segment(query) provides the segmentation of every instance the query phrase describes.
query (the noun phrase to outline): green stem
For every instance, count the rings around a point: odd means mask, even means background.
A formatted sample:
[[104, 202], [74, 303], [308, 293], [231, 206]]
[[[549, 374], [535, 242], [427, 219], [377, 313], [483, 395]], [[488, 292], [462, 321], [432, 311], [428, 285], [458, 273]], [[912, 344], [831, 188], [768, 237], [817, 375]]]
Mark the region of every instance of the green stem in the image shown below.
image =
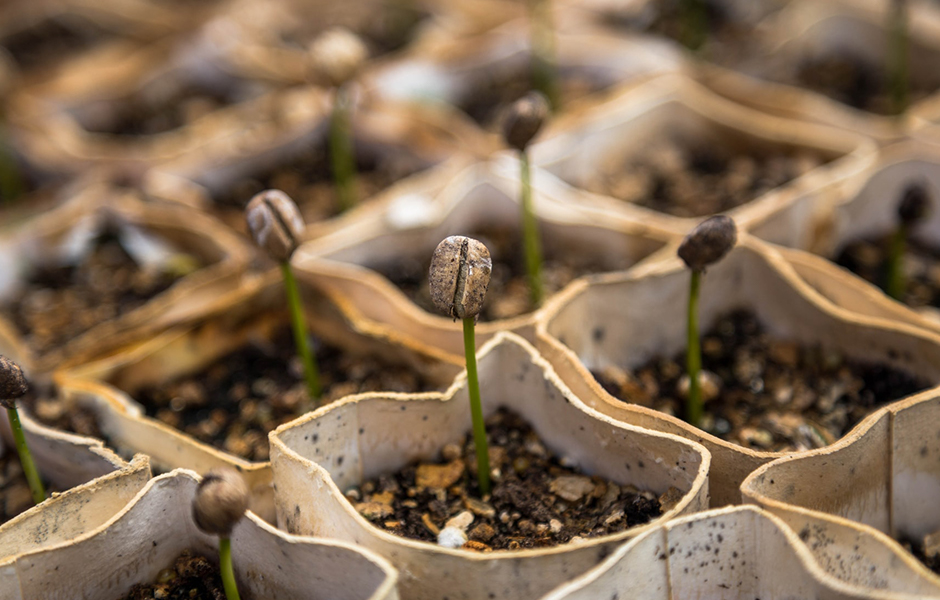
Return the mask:
[[0, 203], [6, 204], [15, 200], [24, 192], [25, 185], [15, 157], [12, 152], [11, 148], [7, 141], [7, 136], [0, 121]]
[[527, 153], [523, 150], [520, 155], [522, 193], [522, 217], [524, 252], [532, 305], [537, 308], [541, 305], [544, 299], [544, 291], [542, 277], [542, 256], [540, 234], [532, 203], [532, 194], [530, 165]]
[[902, 264], [906, 246], [907, 228], [904, 224], [900, 224], [892, 237], [889, 250], [885, 291], [891, 297], [899, 301], [902, 299], [906, 285]]
[[698, 311], [697, 307], [701, 280], [701, 272], [692, 269], [691, 276], [687, 321], [687, 372], [690, 379], [689, 390], [686, 407], [686, 416], [687, 422], [695, 426], [699, 426], [703, 412], [699, 377], [701, 369], [701, 353], [698, 328]]
[[488, 496], [491, 488], [490, 481], [490, 470], [487, 439], [481, 401], [476, 359], [475, 334], [475, 321], [473, 317], [463, 318], [463, 327], [467, 374], [468, 393], [470, 399], [474, 441], [477, 463], [477, 475], [481, 496]]
[[888, 55], [886, 63], [888, 70], [887, 75], [890, 83], [891, 109], [894, 115], [901, 115], [907, 110], [909, 89], [909, 49], [908, 22], [906, 4], [905, 0], [891, 0], [888, 17], [888, 30], [890, 38], [888, 44]]
[[550, 0], [529, 0], [531, 47], [532, 75], [533, 87], [544, 94], [547, 99], [552, 110], [556, 112], [560, 109], [560, 100], [555, 61], [555, 47], [550, 4]]
[[17, 409], [14, 407], [7, 409], [8, 416], [15, 442], [16, 449], [35, 504], [43, 502], [46, 498], [46, 492], [28, 447], [19, 417]]
[[706, 21], [705, 8], [703, 0], [680, 0], [680, 35], [681, 43], [687, 48], [692, 51], [698, 51], [703, 46], [706, 36]]
[[339, 208], [344, 212], [356, 205], [355, 183], [355, 170], [354, 153], [349, 111], [346, 96], [341, 88], [336, 88], [329, 132], [330, 152]]
[[320, 398], [321, 390], [319, 379], [319, 371], [308, 341], [305, 320], [298, 288], [290, 263], [286, 261], [281, 264], [288, 305], [290, 310], [294, 340], [302, 362], [310, 400], [314, 403]]
[[235, 577], [231, 553], [231, 541], [229, 537], [220, 537], [219, 542], [220, 564], [220, 571], [225, 593], [227, 600], [240, 600]]

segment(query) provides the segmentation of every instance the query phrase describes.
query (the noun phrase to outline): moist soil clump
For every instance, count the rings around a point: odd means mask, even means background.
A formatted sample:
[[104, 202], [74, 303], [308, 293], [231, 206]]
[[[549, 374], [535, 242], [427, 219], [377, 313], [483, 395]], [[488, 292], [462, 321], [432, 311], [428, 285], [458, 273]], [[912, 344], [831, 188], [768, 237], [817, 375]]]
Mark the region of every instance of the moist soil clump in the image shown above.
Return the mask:
[[600, 165], [597, 174], [585, 181], [583, 187], [593, 193], [612, 197], [663, 213], [682, 218], [696, 218], [731, 210], [791, 181], [825, 162], [818, 156], [808, 151], [780, 151], [769, 155], [717, 146], [695, 145], [668, 139], [652, 143], [639, 157], [626, 159], [615, 154]]
[[[905, 289], [900, 301], [907, 305], [915, 308], [927, 306], [940, 307], [940, 253], [915, 239], [908, 239], [902, 261], [902, 269], [905, 275]], [[887, 268], [890, 245], [893, 233], [876, 239], [855, 241], [845, 246], [835, 259], [836, 263], [869, 282], [884, 289], [887, 281]]]
[[91, 250], [78, 265], [40, 265], [29, 274], [21, 289], [2, 306], [2, 310], [37, 351], [43, 353], [63, 344], [101, 323], [116, 318], [142, 306], [149, 300], [168, 289], [181, 277], [198, 266], [192, 256], [180, 253], [178, 264], [165, 270], [140, 268], [123, 247], [115, 234], [105, 233], [94, 242]]
[[613, 534], [657, 518], [682, 496], [672, 487], [663, 497], [665, 508], [653, 493], [627, 485], [623, 486], [596, 476], [592, 477], [566, 465], [565, 459], [553, 455], [527, 423], [518, 414], [501, 407], [486, 420], [492, 471], [500, 474], [493, 478], [491, 496], [481, 499], [476, 480], [476, 464], [472, 436], [468, 433], [461, 442], [447, 445], [442, 451], [443, 462], [412, 464], [396, 473], [365, 482], [360, 487], [347, 490], [346, 495], [360, 513], [378, 527], [407, 538], [436, 543], [438, 534], [454, 518], [464, 526], [469, 539], [463, 548], [480, 551], [549, 547], [581, 539]]
[[95, 412], [91, 409], [76, 403], [68, 402], [50, 385], [46, 390], [32, 387], [28, 393], [16, 401], [19, 409], [26, 412], [35, 420], [46, 426], [58, 430], [103, 440], [110, 446], [106, 437], [102, 434]]
[[[257, 340], [225, 356], [200, 372], [165, 385], [144, 388], [133, 395], [145, 407], [147, 414], [201, 441], [248, 460], [263, 461], [269, 457], [268, 433], [280, 425], [311, 409], [301, 363], [297, 357], [291, 331], [286, 326], [270, 340]], [[411, 369], [386, 364], [373, 357], [346, 353], [327, 345], [319, 345], [315, 350], [323, 392], [321, 405], [351, 394], [378, 391], [410, 393], [435, 390], [434, 385]]]
[[[329, 149], [324, 141], [261, 172], [246, 175], [234, 181], [224, 189], [215, 194], [213, 199], [217, 204], [230, 209], [234, 207], [236, 211], [227, 210], [228, 216], [222, 218], [244, 231], [244, 218], [243, 209], [255, 194], [268, 189], [278, 189], [283, 191], [295, 201], [307, 223], [317, 222], [339, 215], [340, 208], [337, 198]], [[427, 168], [431, 165], [403, 149], [384, 149], [372, 148], [354, 141], [356, 165], [356, 173], [354, 187], [357, 199], [360, 203], [374, 196], [394, 183]]]
[[[521, 232], [513, 228], [490, 226], [465, 234], [483, 242], [490, 252], [493, 266], [485, 301], [479, 319], [484, 322], [515, 317], [534, 310], [531, 301], [524, 255], [521, 245]], [[542, 278], [546, 297], [558, 291], [578, 277], [589, 274], [628, 268], [628, 264], [615, 265], [605, 264], [599, 258], [577, 259], [569, 252], [560, 256], [552, 251], [550, 240], [543, 237], [542, 243], [545, 255], [543, 259]], [[439, 313], [430, 298], [429, 275], [430, 261], [432, 253], [428, 252], [424, 260], [410, 259], [400, 259], [394, 263], [379, 265], [372, 267], [397, 286], [407, 297], [424, 310], [433, 314]]]
[[[798, 84], [854, 108], [881, 115], [893, 115], [891, 96], [883, 69], [877, 69], [863, 61], [844, 55], [831, 55], [805, 62], [801, 65], [796, 78]], [[925, 89], [912, 78], [908, 91], [909, 103], [913, 103], [933, 93], [936, 89]]]
[[[702, 396], [706, 400], [702, 428], [722, 439], [753, 449], [765, 451], [797, 451], [826, 446], [839, 439], [866, 416], [881, 406], [927, 388], [929, 382], [885, 365], [851, 360], [837, 351], [815, 346], [802, 346], [792, 341], [777, 339], [767, 332], [753, 313], [746, 310], [736, 310], [719, 318], [716, 324], [702, 338], [703, 370]], [[630, 373], [617, 367], [609, 367], [593, 373], [598, 382], [611, 394], [625, 401], [649, 407], [673, 415], [682, 416], [688, 384], [684, 351], [671, 358], [656, 357]]]
[[202, 556], [195, 555], [189, 550], [185, 550], [175, 561], [173, 565], [160, 571], [153, 584], [135, 584], [123, 600], [225, 600], [225, 594], [218, 566]]

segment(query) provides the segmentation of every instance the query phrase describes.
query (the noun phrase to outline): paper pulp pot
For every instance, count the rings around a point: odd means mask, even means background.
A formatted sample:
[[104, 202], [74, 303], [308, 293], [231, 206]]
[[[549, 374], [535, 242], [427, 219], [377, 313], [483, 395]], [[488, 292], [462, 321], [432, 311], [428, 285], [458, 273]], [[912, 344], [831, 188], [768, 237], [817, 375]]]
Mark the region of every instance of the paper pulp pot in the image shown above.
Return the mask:
[[[154, 583], [160, 570], [170, 567], [184, 549], [218, 564], [218, 538], [200, 532], [192, 519], [192, 501], [199, 477], [192, 471], [177, 470], [151, 480], [122, 511], [93, 531], [70, 542], [20, 555], [0, 566], [0, 583], [10, 598], [20, 600], [124, 597], [133, 585]], [[370, 553], [339, 542], [291, 536], [275, 529], [249, 511], [232, 531], [232, 557], [237, 584], [241, 595], [245, 600], [272, 598], [295, 600], [320, 598], [384, 600], [397, 600], [396, 573], [386, 561]]]
[[602, 102], [585, 106], [551, 125], [542, 142], [533, 145], [530, 151], [533, 163], [549, 174], [553, 184], [569, 189], [574, 198], [602, 202], [610, 214], [626, 214], [651, 225], [688, 231], [703, 218], [677, 217], [613, 198], [588, 192], [586, 188], [599, 171], [598, 164], [623, 163], [642, 158], [651, 145], [665, 139], [681, 144], [708, 147], [722, 146], [756, 154], [774, 151], [815, 156], [821, 163], [789, 182], [728, 211], [742, 229], [770, 219], [793, 219], [812, 214], [826, 205], [829, 189], [874, 161], [874, 146], [870, 140], [847, 131], [775, 117], [752, 110], [715, 95], [686, 77], [665, 74], [641, 85], [619, 89]]
[[545, 549], [477, 553], [462, 549], [453, 550], [392, 535], [368, 523], [344, 496], [346, 489], [417, 460], [434, 459], [445, 444], [459, 440], [471, 427], [469, 403], [463, 374], [445, 394], [400, 395], [366, 394], [350, 397], [280, 427], [271, 436], [278, 523], [292, 533], [321, 536], [354, 542], [389, 559], [401, 574], [400, 589], [404, 597], [422, 599], [531, 598], [590, 568], [619, 543], [677, 515], [702, 509], [707, 504], [709, 455], [697, 444], [618, 423], [586, 407], [563, 385], [530, 345], [514, 334], [502, 333], [480, 349], [479, 370], [483, 408], [485, 415], [504, 405], [530, 422], [551, 452], [566, 457], [586, 472], [661, 494], [673, 486], [683, 494], [680, 502], [653, 522], [611, 535]]
[[[485, 163], [475, 163], [449, 180], [440, 190], [416, 190], [391, 196], [375, 208], [327, 235], [301, 246], [294, 259], [299, 271], [307, 273], [332, 296], [348, 319], [364, 322], [376, 333], [411, 337], [448, 355], [453, 363], [464, 362], [462, 325], [436, 311], [431, 312], [415, 303], [382, 273], [394, 272], [396, 265], [428, 264], [436, 246], [445, 238], [454, 234], [475, 237], [509, 228], [519, 241], [509, 253], [493, 247], [491, 253], [497, 261], [512, 262], [511, 252], [522, 252], [519, 162], [505, 154]], [[565, 259], [581, 273], [588, 269], [610, 271], [627, 269], [638, 263], [657, 260], [658, 253], [677, 233], [627, 218], [607, 215], [570, 202], [564, 191], [543, 184], [548, 178], [541, 170], [532, 171], [533, 206], [540, 231], [543, 253], [547, 260]], [[511, 330], [531, 340], [538, 309], [520, 314], [477, 323], [477, 335], [482, 342], [501, 331]], [[497, 301], [491, 289], [486, 303]], [[555, 290], [546, 289], [546, 300]]]
[[[791, 3], [768, 21], [766, 40], [768, 58], [754, 61], [739, 72], [708, 68], [701, 70], [703, 82], [718, 93], [744, 105], [781, 116], [835, 126], [869, 136], [884, 142], [901, 139], [910, 129], [937, 112], [938, 100], [935, 93], [914, 101], [903, 118], [871, 113], [845, 104], [794, 83], [801, 64], [808, 60], [840, 55], [849, 56], [870, 67], [878, 75], [884, 73], [889, 35], [886, 29], [888, 3], [848, 1], [821, 3], [806, 0]], [[936, 74], [940, 53], [938, 38], [940, 20], [923, 18], [922, 8], [912, 3], [908, 12], [909, 34], [909, 76], [911, 83], [935, 90], [940, 84]], [[776, 72], [778, 81], [767, 81]]]
[[[929, 580], [933, 595], [940, 595], [940, 579], [892, 540], [907, 539], [919, 543], [924, 536], [940, 529], [940, 522], [933, 501], [940, 486], [940, 470], [937, 466], [940, 432], [936, 418], [940, 410], [940, 400], [936, 391], [929, 391], [881, 409], [837, 444], [801, 456], [783, 457], [756, 470], [741, 484], [742, 495], [747, 501], [759, 504], [780, 515], [812, 543], [818, 540], [811, 521], [823, 515], [834, 515], [843, 521], [854, 522], [863, 537], [880, 540], [889, 549], [883, 552], [883, 564], [891, 566], [878, 572], [886, 587], [899, 589], [909, 582]], [[828, 539], [826, 552], [840, 568], [853, 573], [865, 568], [844, 559], [852, 553], [853, 539]]]
[[2, 237], [5, 276], [0, 288], [0, 299], [12, 299], [36, 267], [73, 265], [84, 259], [98, 234], [110, 227], [117, 233], [124, 248], [141, 267], [162, 268], [180, 251], [197, 260], [203, 266], [177, 280], [170, 288], [157, 294], [139, 307], [94, 325], [63, 343], [39, 342], [27, 332], [21, 331], [8, 316], [0, 315], [0, 352], [13, 358], [34, 375], [44, 375], [64, 364], [104, 352], [131, 337], [197, 318], [218, 295], [234, 288], [251, 255], [247, 246], [215, 220], [186, 207], [142, 203], [129, 194], [101, 186], [91, 186], [61, 206]]
[[[274, 520], [270, 465], [266, 462], [250, 461], [200, 441], [147, 414], [146, 409], [136, 399], [141, 390], [199, 372], [231, 352], [255, 339], [270, 339], [275, 331], [288, 327], [289, 319], [281, 277], [279, 270], [252, 281], [228, 296], [219, 298], [209, 315], [193, 325], [169, 329], [119, 349], [109, 355], [57, 372], [55, 377], [60, 389], [75, 403], [93, 412], [99, 428], [110, 444], [123, 453], [141, 452], [150, 456], [156, 469], [190, 468], [202, 472], [221, 466], [229, 466], [241, 471], [253, 493], [252, 510], [267, 520]], [[319, 339], [349, 353], [369, 356], [391, 365], [401, 365], [424, 376], [432, 384], [443, 388], [458, 370], [458, 366], [440, 361], [433, 352], [399, 339], [377, 337], [364, 333], [338, 315], [328, 300], [315, 293], [302, 274], [298, 273], [308, 326]]]
[[[710, 489], [713, 507], [740, 502], [739, 484], [758, 466], [780, 456], [799, 452], [777, 453], [746, 448], [718, 438], [667, 414], [618, 400], [603, 389], [590, 372], [614, 365], [630, 371], [656, 356], [670, 357], [685, 348], [689, 273], [678, 257], [660, 262], [643, 271], [599, 277], [571, 288], [554, 302], [537, 325], [538, 346], [561, 378], [586, 404], [607, 415], [631, 424], [680, 435], [704, 444], [713, 455]], [[836, 307], [806, 285], [776, 252], [752, 237], [742, 236], [734, 249], [720, 262], [710, 267], [703, 278], [699, 307], [700, 331], [706, 331], [719, 315], [741, 307], [753, 311], [770, 335], [809, 346], [820, 345], [849, 358], [888, 365], [920, 377], [935, 386], [940, 380], [940, 338], [922, 328], [865, 317]]]
[[[823, 600], [910, 598], [914, 596], [864, 589], [855, 582], [840, 582], [823, 572], [798, 536], [782, 521], [771, 514], [754, 507], [743, 506], [714, 510], [681, 518], [645, 533], [625, 544], [595, 568], [544, 596], [541, 600], [584, 600], [600, 598], [642, 598], [646, 600], [669, 600], [673, 598], [719, 598], [731, 600], [750, 600], [754, 598], [815, 598]], [[920, 594], [935, 594], [936, 590], [921, 588]]]

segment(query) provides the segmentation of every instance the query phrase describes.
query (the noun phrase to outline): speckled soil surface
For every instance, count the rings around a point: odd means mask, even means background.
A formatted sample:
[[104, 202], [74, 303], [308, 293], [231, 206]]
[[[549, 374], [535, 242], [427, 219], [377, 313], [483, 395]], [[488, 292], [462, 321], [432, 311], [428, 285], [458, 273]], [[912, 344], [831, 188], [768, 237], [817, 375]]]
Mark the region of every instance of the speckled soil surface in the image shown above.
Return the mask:
[[[491, 277], [483, 307], [479, 320], [485, 322], [516, 317], [530, 312], [536, 308], [532, 304], [520, 232], [512, 228], [489, 227], [460, 234], [482, 241], [488, 247], [493, 263]], [[542, 277], [546, 299], [579, 276], [611, 270], [590, 257], [553, 251], [551, 240], [543, 236], [542, 243], [544, 254]], [[429, 271], [432, 252], [428, 251], [426, 260], [400, 260], [394, 263], [376, 267], [377, 271], [398, 287], [410, 300], [429, 313], [441, 314], [431, 301], [429, 287]], [[630, 265], [625, 261], [619, 267], [626, 270]]]
[[[934, 306], [940, 308], [940, 252], [914, 240], [909, 240], [906, 246], [905, 254], [902, 264], [906, 284], [904, 293], [900, 301], [912, 307]], [[845, 246], [835, 259], [836, 263], [873, 284], [884, 289], [887, 279], [887, 260], [892, 236], [888, 235], [877, 239], [855, 241]]]
[[369, 481], [345, 493], [360, 513], [378, 527], [408, 538], [436, 543], [441, 530], [448, 526], [463, 529], [466, 539], [463, 548], [485, 552], [492, 550], [548, 547], [572, 541], [615, 533], [656, 518], [681, 499], [681, 493], [673, 487], [660, 498], [650, 492], [586, 475], [566, 464], [566, 458], [552, 455], [538, 436], [520, 416], [502, 407], [487, 419], [491, 469], [494, 473], [492, 494], [481, 499], [477, 488], [475, 450], [469, 433], [462, 441], [444, 446], [441, 462], [412, 464], [398, 472]]
[[192, 554], [188, 549], [182, 553], [172, 565], [160, 571], [152, 584], [136, 584], [123, 599], [127, 600], [225, 600], [226, 598], [218, 567], [204, 557]]
[[[290, 330], [286, 326], [271, 340], [258, 340], [223, 357], [199, 373], [166, 384], [137, 391], [131, 395], [145, 407], [147, 414], [204, 442], [248, 460], [261, 461], [268, 459], [268, 432], [311, 409], [300, 362], [296, 355]], [[321, 405], [347, 395], [372, 391], [419, 392], [435, 389], [431, 383], [410, 369], [386, 364], [373, 357], [352, 355], [330, 346], [315, 345], [323, 390]]]
[[[888, 402], [899, 399], [928, 387], [930, 383], [883, 365], [864, 363], [849, 359], [836, 351], [818, 347], [806, 347], [770, 336], [751, 311], [738, 310], [720, 317], [715, 326], [702, 336], [703, 369], [708, 372], [701, 388], [706, 401], [702, 428], [718, 437], [749, 448], [766, 451], [790, 451], [822, 447], [836, 441], [867, 415]], [[608, 392], [620, 399], [682, 417], [688, 380], [685, 376], [685, 351], [670, 358], [656, 358], [631, 372], [613, 366], [593, 374]]]
[[638, 158], [627, 158], [613, 154], [597, 165], [597, 171], [584, 182], [572, 182], [593, 193], [612, 197], [673, 216], [687, 218], [708, 216], [740, 206], [808, 172], [824, 162], [820, 157], [808, 151], [782, 151], [771, 154], [734, 150], [719, 143], [707, 146], [682, 143], [668, 138], [651, 142]]

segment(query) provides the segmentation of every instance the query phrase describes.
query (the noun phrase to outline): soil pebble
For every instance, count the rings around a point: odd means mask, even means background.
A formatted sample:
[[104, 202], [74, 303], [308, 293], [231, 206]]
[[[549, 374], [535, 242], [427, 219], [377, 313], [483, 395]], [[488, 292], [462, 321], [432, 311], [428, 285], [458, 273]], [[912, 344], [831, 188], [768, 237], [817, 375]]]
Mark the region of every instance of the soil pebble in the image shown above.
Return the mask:
[[[659, 498], [651, 492], [628, 485], [623, 486], [564, 465], [568, 461], [552, 454], [534, 431], [518, 414], [501, 407], [486, 420], [491, 469], [494, 474], [491, 495], [480, 499], [477, 485], [475, 450], [469, 433], [459, 444], [449, 444], [441, 453], [446, 462], [412, 464], [397, 472], [364, 482], [361, 486], [347, 490], [346, 495], [361, 514], [376, 526], [407, 538], [484, 552], [503, 549], [542, 548], [615, 533], [657, 518], [662, 514]], [[663, 497], [670, 503], [677, 492], [671, 488]]]
[[202, 556], [196, 555], [186, 549], [170, 566], [160, 571], [152, 584], [135, 584], [123, 599], [127, 600], [225, 600], [225, 594], [218, 566]]
[[[746, 310], [736, 310], [718, 318], [715, 325], [702, 338], [703, 369], [713, 373], [718, 390], [706, 405], [701, 428], [718, 437], [749, 448], [764, 451], [798, 451], [825, 446], [839, 439], [866, 416], [881, 406], [929, 387], [929, 382], [882, 364], [863, 362], [848, 358], [837, 351], [817, 346], [805, 346], [770, 335], [754, 314]], [[684, 351], [671, 358], [657, 357], [631, 372], [613, 366], [593, 373], [600, 384], [617, 398], [681, 417], [684, 410], [683, 388], [688, 386]]]

